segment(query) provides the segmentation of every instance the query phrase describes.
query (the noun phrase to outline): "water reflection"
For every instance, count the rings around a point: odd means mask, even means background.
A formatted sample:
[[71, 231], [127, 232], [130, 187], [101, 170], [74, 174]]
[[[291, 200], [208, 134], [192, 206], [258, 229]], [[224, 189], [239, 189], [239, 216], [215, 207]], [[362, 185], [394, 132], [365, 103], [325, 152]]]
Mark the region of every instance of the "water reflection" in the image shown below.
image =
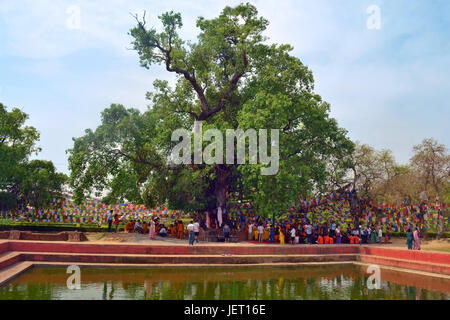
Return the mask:
[[450, 300], [450, 281], [440, 279], [421, 277], [409, 274], [401, 274], [390, 271], [382, 271], [381, 290], [369, 290], [366, 285], [368, 276], [361, 267], [347, 266], [275, 269], [263, 268], [244, 269], [232, 272], [215, 269], [205, 269], [200, 271], [168, 269], [81, 269], [82, 290], [68, 290], [66, 286], [66, 276], [65, 269], [57, 268], [34, 269], [22, 275], [0, 288], [0, 299], [91, 299], [114, 300], [118, 299], [147, 300], [259, 300], [323, 300], [357, 299], [362, 300], [382, 299], [435, 300]]

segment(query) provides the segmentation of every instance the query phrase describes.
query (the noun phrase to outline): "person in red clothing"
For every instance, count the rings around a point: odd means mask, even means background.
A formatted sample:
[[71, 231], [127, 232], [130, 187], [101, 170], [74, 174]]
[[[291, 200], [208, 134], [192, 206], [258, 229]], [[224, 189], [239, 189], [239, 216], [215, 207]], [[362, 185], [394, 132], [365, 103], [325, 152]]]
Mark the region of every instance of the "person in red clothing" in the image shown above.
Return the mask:
[[185, 239], [184, 238], [184, 226], [181, 220], [178, 221], [177, 232], [177, 238], [181, 240]]
[[319, 244], [323, 244], [324, 242], [323, 238], [320, 234], [318, 237], [318, 242]]
[[116, 233], [117, 233], [119, 222], [120, 224], [120, 219], [118, 214], [116, 213], [114, 216], [115, 232]]
[[134, 224], [135, 226], [134, 220], [132, 220], [128, 222], [125, 227], [125, 232], [130, 233], [132, 233], [134, 230]]

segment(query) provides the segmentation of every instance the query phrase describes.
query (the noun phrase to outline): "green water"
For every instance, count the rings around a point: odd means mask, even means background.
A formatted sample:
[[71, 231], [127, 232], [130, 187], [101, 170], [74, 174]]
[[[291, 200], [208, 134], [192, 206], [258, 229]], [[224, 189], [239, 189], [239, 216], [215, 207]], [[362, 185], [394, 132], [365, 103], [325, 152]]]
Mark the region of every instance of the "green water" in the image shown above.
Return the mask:
[[383, 270], [381, 272], [381, 289], [368, 290], [367, 281], [369, 275], [364, 268], [352, 265], [326, 266], [279, 268], [245, 268], [205, 269], [201, 268], [189, 269], [139, 269], [81, 268], [81, 290], [69, 290], [66, 283], [69, 276], [64, 268], [35, 268], [26, 272], [0, 288], [0, 300], [15, 299], [50, 300], [82, 299], [111, 300], [115, 299], [152, 300], [300, 300], [336, 300], [345, 299], [368, 300], [379, 299], [412, 300], [450, 300], [450, 281], [441, 279]]

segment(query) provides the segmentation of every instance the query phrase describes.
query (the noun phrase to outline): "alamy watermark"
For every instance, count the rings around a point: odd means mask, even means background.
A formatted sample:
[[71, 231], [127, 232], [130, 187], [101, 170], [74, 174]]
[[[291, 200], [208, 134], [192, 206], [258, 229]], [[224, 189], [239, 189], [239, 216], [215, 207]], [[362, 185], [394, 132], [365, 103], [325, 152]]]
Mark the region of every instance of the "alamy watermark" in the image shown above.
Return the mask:
[[[201, 121], [196, 121], [194, 125], [194, 132], [184, 129], [177, 129], [172, 133], [171, 140], [175, 142], [180, 141], [172, 150], [170, 158], [170, 162], [176, 164], [206, 164], [210, 165], [215, 164], [246, 164], [246, 146], [248, 140], [248, 164], [261, 164], [266, 166], [261, 167], [261, 175], [277, 175], [279, 168], [279, 129], [270, 129], [270, 156], [268, 152], [268, 129], [262, 129], [259, 130], [251, 129], [244, 131], [240, 129], [227, 129], [225, 139], [226, 155], [224, 160], [224, 139], [222, 131], [215, 129], [208, 129], [203, 133], [203, 125]], [[203, 149], [203, 140], [211, 143]], [[191, 150], [192, 140], [192, 135], [194, 148], [193, 159]], [[235, 158], [235, 140], [237, 148], [237, 154]]]
[[66, 27], [71, 30], [77, 30], [81, 29], [81, 10], [79, 6], [75, 5], [71, 5], [66, 9], [66, 13], [69, 15], [66, 20]]
[[371, 5], [366, 9], [366, 13], [370, 15], [366, 21], [366, 25], [369, 30], [380, 30], [381, 28], [381, 10], [379, 6], [377, 5]]
[[369, 290], [378, 289], [376, 290], [381, 289], [381, 271], [379, 266], [377, 265], [370, 265], [367, 269], [367, 273], [371, 274], [367, 280], [367, 286]]
[[66, 273], [71, 274], [67, 280], [66, 282], [68, 290], [80, 290], [81, 288], [81, 271], [79, 266], [75, 265], [69, 265], [67, 269]]

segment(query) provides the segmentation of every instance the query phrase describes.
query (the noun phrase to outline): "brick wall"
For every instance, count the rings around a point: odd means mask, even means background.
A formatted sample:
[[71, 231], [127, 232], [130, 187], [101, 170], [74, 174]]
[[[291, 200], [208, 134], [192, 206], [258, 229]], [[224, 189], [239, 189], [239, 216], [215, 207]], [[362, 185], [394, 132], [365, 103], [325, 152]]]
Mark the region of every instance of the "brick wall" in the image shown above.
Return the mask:
[[[52, 233], [33, 233], [30, 231], [18, 231], [20, 232], [20, 236], [19, 240], [44, 241], [68, 241], [69, 239], [69, 233], [71, 232], [64, 231], [66, 232]], [[10, 235], [12, 231], [0, 231], [0, 239], [9, 239]], [[80, 233], [80, 237], [81, 241], [87, 241], [87, 239], [84, 233]]]

